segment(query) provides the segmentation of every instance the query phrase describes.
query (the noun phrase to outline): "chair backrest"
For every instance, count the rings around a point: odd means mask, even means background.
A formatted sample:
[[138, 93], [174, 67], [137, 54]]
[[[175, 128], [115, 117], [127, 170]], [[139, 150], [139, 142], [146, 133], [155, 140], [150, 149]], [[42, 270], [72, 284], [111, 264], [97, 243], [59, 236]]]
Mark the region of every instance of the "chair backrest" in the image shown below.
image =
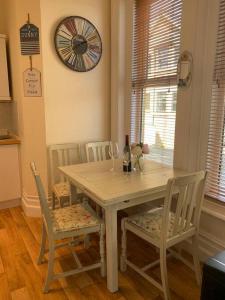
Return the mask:
[[109, 152], [109, 141], [104, 141], [102, 142], [95, 142], [87, 143], [86, 146], [86, 152], [87, 160], [88, 162], [95, 161], [99, 161], [109, 159], [108, 150]]
[[[165, 200], [164, 204], [164, 208], [162, 226], [162, 238], [168, 238], [169, 218], [171, 211], [173, 212], [173, 230], [170, 234], [170, 238], [180, 235], [182, 235], [191, 229], [191, 231], [194, 227], [197, 231], [199, 228], [199, 224], [202, 202], [204, 194], [204, 189], [206, 177], [206, 173], [204, 171], [200, 171], [187, 175], [179, 177], [172, 178], [168, 180]], [[172, 204], [174, 195], [176, 195], [176, 204], [174, 207]]]
[[64, 144], [57, 144], [49, 145], [48, 148], [49, 156], [49, 160], [50, 176], [51, 186], [52, 186], [56, 183], [66, 181], [66, 178], [58, 171], [58, 167], [68, 165], [80, 163], [82, 162], [81, 158], [80, 149], [80, 145], [75, 143], [66, 143]]
[[36, 166], [34, 162], [31, 162], [30, 165], [35, 181], [38, 194], [40, 202], [41, 210], [41, 212], [48, 230], [51, 230], [52, 232], [52, 224], [51, 211], [48, 205], [46, 196], [42, 182], [39, 174], [37, 171]]

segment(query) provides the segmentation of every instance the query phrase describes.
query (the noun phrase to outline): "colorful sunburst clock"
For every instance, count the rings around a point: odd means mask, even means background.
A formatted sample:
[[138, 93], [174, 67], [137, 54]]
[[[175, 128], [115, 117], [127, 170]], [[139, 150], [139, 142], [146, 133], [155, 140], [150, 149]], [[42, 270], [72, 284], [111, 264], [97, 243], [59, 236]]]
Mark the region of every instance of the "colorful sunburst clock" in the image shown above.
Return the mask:
[[55, 45], [56, 51], [59, 57], [64, 64], [69, 68], [74, 71], [81, 72], [86, 72], [91, 70], [97, 65], [100, 60], [102, 53], [102, 45], [101, 38], [95, 26], [91, 22], [84, 18], [79, 16], [71, 16], [62, 20], [58, 25], [55, 32]]

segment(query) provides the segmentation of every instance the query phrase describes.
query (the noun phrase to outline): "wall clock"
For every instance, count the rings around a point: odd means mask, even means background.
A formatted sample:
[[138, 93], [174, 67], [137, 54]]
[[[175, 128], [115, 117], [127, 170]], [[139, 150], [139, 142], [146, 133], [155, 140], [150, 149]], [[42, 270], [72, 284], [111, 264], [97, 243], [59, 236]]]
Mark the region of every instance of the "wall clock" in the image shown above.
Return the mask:
[[102, 44], [100, 36], [97, 30], [93, 24], [86, 19], [82, 17], [76, 16], [71, 16], [62, 20], [59, 24], [56, 29], [55, 36], [55, 47], [58, 55], [61, 60], [66, 66], [75, 71], [82, 72], [90, 71], [92, 69], [97, 65], [101, 57], [102, 53]]

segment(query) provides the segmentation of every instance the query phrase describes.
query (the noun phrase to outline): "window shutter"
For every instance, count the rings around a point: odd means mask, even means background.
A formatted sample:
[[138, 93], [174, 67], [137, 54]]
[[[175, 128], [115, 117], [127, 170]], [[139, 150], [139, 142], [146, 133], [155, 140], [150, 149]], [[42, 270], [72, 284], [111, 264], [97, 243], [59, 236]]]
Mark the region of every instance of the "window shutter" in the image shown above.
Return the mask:
[[208, 175], [206, 187], [206, 193], [212, 197], [220, 200], [225, 201], [225, 131], [224, 133], [225, 125], [225, 0], [220, 0], [219, 20], [217, 36], [216, 52], [212, 85], [211, 105], [210, 116], [210, 121], [208, 141], [208, 147], [206, 168], [208, 172]]
[[177, 78], [177, 63], [179, 58], [180, 46], [181, 19], [182, 7], [182, 0], [136, 0], [134, 7], [133, 49], [132, 62], [132, 88], [130, 132], [132, 142], [143, 142], [150, 145], [150, 158], [162, 162], [167, 163], [172, 165], [173, 161], [174, 138], [176, 114]]

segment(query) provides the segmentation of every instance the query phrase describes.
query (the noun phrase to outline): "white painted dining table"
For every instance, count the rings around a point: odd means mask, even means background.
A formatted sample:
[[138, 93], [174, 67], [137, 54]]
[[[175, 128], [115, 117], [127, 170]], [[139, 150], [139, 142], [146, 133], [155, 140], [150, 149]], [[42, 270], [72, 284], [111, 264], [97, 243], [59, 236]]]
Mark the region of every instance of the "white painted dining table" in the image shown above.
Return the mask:
[[161, 198], [165, 195], [166, 185], [169, 178], [187, 174], [184, 171], [172, 168], [172, 167], [145, 159], [144, 162], [144, 168], [142, 172], [134, 171], [125, 174], [122, 170], [122, 160], [116, 160], [114, 169], [112, 172], [112, 161], [108, 160], [96, 162], [85, 163], [60, 167], [59, 170], [67, 177], [71, 184], [77, 187], [85, 194], [102, 207], [105, 211], [106, 235], [107, 281], [107, 286], [110, 292], [116, 292], [118, 289], [118, 253], [117, 230], [117, 211], [123, 209], [155, 200]]

